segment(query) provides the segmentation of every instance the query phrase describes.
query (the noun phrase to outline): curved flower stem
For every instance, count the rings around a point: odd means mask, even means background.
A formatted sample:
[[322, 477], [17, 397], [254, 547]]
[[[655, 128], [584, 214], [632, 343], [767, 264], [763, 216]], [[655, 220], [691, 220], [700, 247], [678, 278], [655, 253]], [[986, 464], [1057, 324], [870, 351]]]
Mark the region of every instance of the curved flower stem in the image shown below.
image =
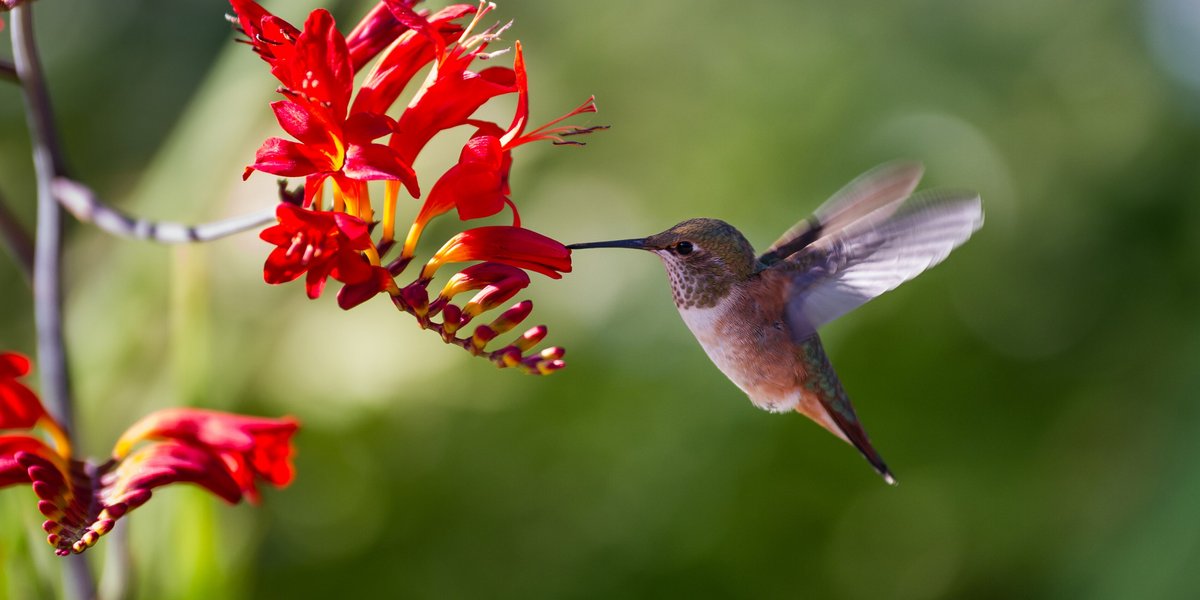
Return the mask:
[[20, 81], [15, 66], [11, 63], [7, 61], [0, 61], [0, 79], [20, 84]]
[[[12, 12], [12, 43], [15, 69], [21, 82], [37, 180], [37, 220], [33, 277], [35, 323], [42, 397], [47, 409], [70, 436], [74, 428], [71, 398], [63, 334], [61, 257], [62, 251], [62, 213], [51, 192], [52, 179], [65, 171], [57, 134], [52, 117], [51, 106], [34, 39], [31, 3], [18, 5]], [[89, 600], [96, 596], [96, 587], [86, 561], [80, 556], [72, 556], [66, 563], [65, 592], [68, 597]]]
[[28, 233], [16, 218], [9, 210], [2, 195], [0, 195], [0, 242], [13, 257], [18, 267], [28, 282], [32, 282], [33, 262], [34, 253], [33, 244]]
[[193, 225], [165, 221], [157, 222], [130, 216], [106, 204], [87, 186], [66, 177], [57, 177], [52, 182], [51, 191], [61, 205], [80, 221], [92, 224], [102, 230], [115, 236], [170, 244], [210, 241], [255, 228], [276, 221], [275, 208], [264, 211], [223, 220]]

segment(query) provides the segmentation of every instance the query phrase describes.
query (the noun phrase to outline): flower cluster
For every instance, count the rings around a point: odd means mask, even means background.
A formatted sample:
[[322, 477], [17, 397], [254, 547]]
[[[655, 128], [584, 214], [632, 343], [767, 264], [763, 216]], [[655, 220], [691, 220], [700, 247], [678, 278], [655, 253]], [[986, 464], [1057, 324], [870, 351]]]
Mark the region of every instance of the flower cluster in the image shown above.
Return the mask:
[[[115, 521], [149, 500], [153, 489], [172, 483], [187, 482], [199, 485], [232, 504], [244, 498], [255, 504], [259, 501], [258, 479], [283, 488], [293, 479], [291, 437], [299, 426], [293, 418], [271, 419], [194, 409], [171, 409], [155, 412], [130, 427], [115, 445], [111, 458], [101, 465], [74, 458], [67, 433], [45, 410], [35, 394], [18, 380], [30, 371], [29, 360], [16, 353], [0, 353], [0, 430], [16, 430], [0, 434], [0, 487], [17, 484], [30, 484], [39, 499], [38, 508], [47, 518], [43, 526], [58, 555], [83, 552], [114, 527]], [[49, 442], [34, 433], [39, 429], [49, 437]]]
[[[481, 21], [494, 5], [454, 5], [433, 13], [414, 11], [411, 0], [383, 0], [345, 37], [326, 10], [314, 10], [300, 30], [249, 0], [230, 0], [246, 40], [269, 66], [284, 99], [271, 104], [278, 123], [291, 139], [271, 138], [261, 145], [245, 177], [257, 170], [282, 177], [304, 177], [304, 194], [286, 194], [277, 211], [278, 223], [262, 232], [262, 239], [276, 246], [265, 263], [264, 278], [269, 283], [283, 283], [305, 276], [308, 297], [317, 298], [330, 278], [342, 283], [337, 302], [346, 310], [386, 292], [397, 308], [414, 316], [422, 327], [438, 332], [445, 341], [504, 366], [542, 375], [563, 367], [561, 347], [528, 354], [547, 334], [544, 326], [533, 327], [508, 345], [488, 350], [489, 342], [519, 325], [530, 314], [531, 302], [519, 302], [487, 324], [465, 329], [481, 313], [498, 308], [530, 283], [526, 270], [557, 278], [571, 269], [570, 251], [558, 241], [522, 227], [508, 182], [514, 148], [537, 140], [576, 145], [565, 138], [597, 130], [559, 125], [567, 118], [596, 110], [592, 99], [542, 127], [530, 128], [528, 81], [520, 42], [514, 44], [512, 67], [494, 66], [472, 71], [472, 65], [505, 54], [486, 50], [508, 26], [481, 27]], [[420, 237], [432, 219], [454, 210], [462, 221], [491, 217], [508, 209], [512, 224], [468, 228], [447, 241], [405, 286], [397, 280], [415, 258]], [[455, 164], [441, 174], [424, 196], [412, 163], [435, 135], [462, 126], [471, 131]], [[515, 115], [507, 127], [473, 116], [489, 100], [507, 94], [517, 94]], [[402, 190], [422, 202], [401, 244], [396, 238], [397, 204]], [[451, 277], [434, 298], [429, 289], [442, 264], [476, 262]], [[387, 114], [419, 72], [428, 67], [429, 73], [397, 116]], [[382, 181], [382, 216], [377, 215], [368, 190], [370, 181]], [[455, 295], [476, 290], [469, 302], [455, 303]], [[385, 264], [388, 253], [398, 248], [398, 256]], [[355, 91], [355, 75], [366, 68]]]

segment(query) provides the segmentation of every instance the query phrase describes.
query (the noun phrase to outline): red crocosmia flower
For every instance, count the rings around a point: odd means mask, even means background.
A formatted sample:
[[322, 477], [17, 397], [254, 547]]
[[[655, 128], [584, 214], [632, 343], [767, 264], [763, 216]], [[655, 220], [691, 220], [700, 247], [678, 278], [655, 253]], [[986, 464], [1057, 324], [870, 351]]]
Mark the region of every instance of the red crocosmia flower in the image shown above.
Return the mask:
[[277, 209], [279, 224], [262, 231], [259, 238], [278, 247], [269, 254], [264, 267], [264, 278], [267, 283], [278, 284], [294, 280], [307, 272], [306, 287], [309, 297], [315, 299], [322, 293], [328, 276], [351, 285], [370, 280], [374, 273], [369, 262], [360, 252], [372, 247], [368, 226], [363, 220], [344, 213], [307, 210], [290, 204], [280, 203]]
[[[545, 336], [544, 327], [496, 350], [487, 346], [528, 317], [532, 303], [518, 303], [490, 322], [466, 330], [465, 325], [483, 312], [498, 309], [529, 283], [528, 269], [557, 279], [570, 270], [570, 253], [561, 243], [524, 228], [509, 185], [513, 148], [538, 140], [573, 145], [566, 137], [598, 130], [560, 125], [566, 118], [596, 110], [593, 100], [535, 130], [529, 125], [529, 88], [522, 47], [516, 42], [513, 66], [472, 67], [477, 60], [494, 59], [508, 51], [487, 52], [509, 25], [481, 25], [483, 17], [496, 7], [489, 3], [452, 5], [433, 14], [413, 10], [414, 0], [381, 0], [345, 38], [338, 32], [328, 11], [313, 11], [301, 30], [282, 22], [250, 0], [231, 0], [253, 47], [270, 66], [287, 100], [272, 104], [277, 120], [291, 139], [271, 138], [262, 144], [245, 176], [256, 170], [286, 177], [305, 177], [304, 200], [279, 207], [279, 223], [260, 235], [275, 246], [264, 267], [264, 279], [270, 283], [293, 281], [305, 273], [308, 296], [316, 299], [330, 276], [343, 283], [337, 303], [346, 310], [386, 291], [396, 306], [447, 342], [500, 365], [542, 375], [562, 367], [560, 348], [527, 355]], [[411, 165], [435, 135], [464, 125], [474, 127], [455, 164], [438, 177], [414, 218], [397, 256], [385, 265], [383, 261], [396, 246], [397, 204], [401, 183], [415, 199], [421, 197]], [[462, 221], [491, 217], [508, 209], [512, 211], [512, 225], [473, 228], [452, 237], [407, 286], [397, 279], [413, 263], [422, 233], [432, 219], [454, 210]], [[517, 109], [508, 128], [473, 115], [494, 97], [517, 92]], [[435, 271], [447, 262], [480, 262], [456, 275], [432, 302], [429, 289]], [[367, 181], [386, 180], [381, 215], [372, 208]], [[388, 114], [416, 76], [429, 69], [402, 112]], [[455, 295], [468, 290], [479, 290], [467, 304], [454, 304]], [[325, 203], [326, 180], [332, 180], [333, 202]], [[370, 62], [356, 93], [352, 80]]]
[[410, 9], [399, 9], [391, 11], [403, 17], [402, 23], [409, 29], [395, 40], [381, 55], [379, 59], [368, 72], [354, 100], [352, 111], [382, 113], [388, 110], [419, 70], [439, 56], [447, 45], [458, 39], [463, 34], [463, 28], [452, 21], [475, 12], [475, 7], [468, 5], [452, 5], [425, 19]]
[[34, 393], [17, 379], [28, 374], [30, 370], [30, 361], [25, 357], [15, 353], [0, 353], [0, 429], [32, 428], [46, 413]]
[[122, 460], [137, 442], [145, 440], [175, 440], [190, 446], [203, 448], [206, 452], [220, 457], [240, 489], [240, 493], [253, 503], [258, 503], [259, 494], [255, 484], [255, 479], [262, 479], [278, 486], [285, 486], [292, 480], [294, 471], [290, 461], [291, 453], [290, 439], [298, 427], [298, 423], [291, 419], [274, 419], [243, 416], [197, 409], [178, 408], [159, 411], [144, 418], [129, 428], [114, 447], [114, 460]]
[[364, 17], [346, 37], [351, 56], [352, 67], [357, 72], [404, 33], [410, 30], [411, 21], [402, 21], [396, 18], [389, 4], [395, 5], [397, 9], [412, 12], [411, 7], [417, 0], [392, 0], [379, 3]]
[[[482, 55], [488, 44], [498, 34], [485, 32], [459, 41], [451, 47], [438, 46], [439, 55], [427, 82], [417, 93], [397, 122], [396, 129], [388, 144], [396, 150], [402, 161], [410, 164], [433, 136], [441, 131], [468, 123], [472, 114], [487, 101], [497, 96], [517, 91], [514, 71], [506, 67], [490, 67], [477, 72], [467, 70], [471, 63]], [[476, 22], [487, 10], [475, 14]], [[462, 35], [467, 36], [470, 30], [469, 25]], [[439, 38], [433, 35], [435, 43]]]
[[407, 161], [402, 163], [390, 147], [371, 142], [393, 130], [391, 121], [385, 115], [361, 112], [347, 115], [353, 84], [353, 73], [346, 41], [336, 29], [331, 15], [325, 10], [315, 10], [296, 40], [290, 58], [273, 63], [272, 69], [284, 84], [282, 91], [292, 99], [273, 103], [272, 108], [281, 127], [299, 142], [270, 137], [257, 151], [255, 163], [245, 170], [244, 179], [256, 170], [286, 177], [306, 177], [306, 205], [316, 195], [316, 191], [327, 177], [333, 177], [343, 191], [354, 187], [345, 179], [368, 180], [389, 179], [402, 181], [414, 196], [419, 196], [416, 177]]
[[564, 140], [564, 136], [585, 134], [605, 127], [580, 128], [569, 126], [556, 126], [568, 118], [581, 114], [596, 112], [594, 98], [590, 98], [580, 106], [566, 114], [528, 133], [524, 133], [529, 120], [529, 103], [528, 80], [521, 43], [517, 42], [515, 46], [515, 57], [514, 61], [515, 83], [518, 93], [518, 107], [511, 126], [501, 139], [504, 149], [509, 150], [525, 143], [540, 140], [550, 140], [557, 144], [580, 144]]
[[[230, 0], [242, 30], [248, 38], [245, 42], [251, 45], [256, 53], [271, 66], [273, 74], [286, 86], [290, 86], [291, 81], [284, 81], [281, 75], [290, 71], [285, 68], [287, 62], [293, 59], [295, 42], [301, 33], [297, 28], [272, 14], [251, 0]], [[276, 72], [276, 65], [280, 65], [280, 73]]]
[[489, 135], [477, 135], [469, 140], [462, 150], [458, 163], [451, 167], [433, 186], [413, 224], [405, 241], [404, 255], [411, 256], [426, 225], [434, 218], [456, 207], [461, 220], [483, 218], [499, 213], [506, 205], [512, 209], [514, 226], [520, 226], [519, 214], [515, 205], [509, 197], [508, 174], [511, 164], [511, 156], [502, 149], [498, 137]]
[[570, 250], [557, 241], [531, 230], [509, 226], [485, 226], [464, 231], [450, 239], [425, 266], [421, 274], [421, 279], [431, 278], [433, 274], [442, 264], [484, 260], [501, 263], [528, 270], [532, 270], [556, 279], [561, 278], [560, 274], [571, 271]]
[[[48, 541], [60, 555], [82, 552], [113, 528], [115, 521], [147, 501], [155, 488], [174, 483], [195, 483], [233, 504], [244, 498], [256, 503], [260, 498], [256, 483], [260, 479], [279, 487], [288, 485], [293, 478], [291, 438], [298, 426], [293, 418], [271, 419], [192, 409], [170, 409], [149, 415], [125, 433], [115, 447], [112, 459], [100, 465], [74, 458], [65, 447], [52, 448], [31, 433], [0, 434], [0, 486], [29, 482], [39, 499], [38, 509], [47, 519], [43, 525]], [[43, 417], [36, 422], [43, 428], [59, 428], [33, 397]], [[0, 409], [14, 414], [14, 396], [0, 397]]]

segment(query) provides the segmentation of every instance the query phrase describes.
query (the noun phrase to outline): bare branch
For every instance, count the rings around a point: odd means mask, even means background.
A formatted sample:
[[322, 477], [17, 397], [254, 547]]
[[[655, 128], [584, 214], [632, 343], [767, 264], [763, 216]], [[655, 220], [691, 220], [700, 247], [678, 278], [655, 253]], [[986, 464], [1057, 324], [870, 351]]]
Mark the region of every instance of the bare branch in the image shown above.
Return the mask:
[[[72, 402], [63, 331], [62, 298], [62, 213], [50, 190], [53, 178], [62, 174], [65, 170], [47, 88], [34, 39], [31, 3], [17, 5], [12, 12], [11, 34], [15, 70], [21, 82], [37, 180], [37, 220], [33, 272], [34, 312], [38, 352], [38, 366], [41, 376], [41, 395], [45, 406], [69, 436], [74, 432]], [[65, 590], [68, 597], [82, 600], [96, 597], [96, 586], [85, 559], [76, 555], [66, 563]]]
[[245, 215], [225, 220], [194, 225], [172, 222], [146, 220], [130, 216], [106, 204], [87, 186], [65, 177], [58, 177], [52, 183], [52, 191], [60, 204], [80, 221], [92, 224], [104, 231], [116, 236], [168, 244], [203, 242], [211, 241], [244, 231], [256, 228], [276, 220], [274, 208], [262, 212]]

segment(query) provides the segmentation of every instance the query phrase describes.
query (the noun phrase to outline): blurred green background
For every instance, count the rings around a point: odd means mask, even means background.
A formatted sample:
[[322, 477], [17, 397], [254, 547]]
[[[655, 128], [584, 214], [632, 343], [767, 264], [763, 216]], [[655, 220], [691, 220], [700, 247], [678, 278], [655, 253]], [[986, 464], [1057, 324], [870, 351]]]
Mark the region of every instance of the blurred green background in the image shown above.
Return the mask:
[[[175, 247], [120, 241], [75, 224], [68, 230], [68, 335], [84, 450], [102, 457], [128, 423], [156, 408], [182, 404], [300, 418], [298, 478], [289, 490], [266, 492], [263, 507], [230, 507], [187, 485], [165, 488], [128, 520], [137, 598], [409, 597], [414, 598], [808, 597], [863, 598], [1016, 597], [1163, 598], [1195, 596], [1200, 586], [1200, 148], [1200, 5], [1192, 0], [797, 2], [506, 2], [495, 15], [516, 22], [506, 40], [522, 39], [529, 62], [534, 122], [549, 119], [595, 93], [601, 110], [590, 122], [613, 125], [582, 148], [527, 146], [517, 151], [512, 185], [526, 225], [567, 242], [645, 235], [695, 215], [728, 219], [761, 248], [859, 172], [897, 156], [924, 160], [928, 185], [974, 188], [983, 195], [988, 224], [942, 266], [825, 328], [826, 345], [876, 445], [902, 483], [888, 488], [852, 449], [801, 417], [759, 412], [711, 365], [675, 313], [662, 268], [653, 256], [621, 251], [580, 253], [564, 281], [537, 280], [528, 293], [553, 342], [568, 347], [568, 370], [544, 379], [498, 370], [442, 343], [380, 300], [343, 313], [330, 296], [309, 303], [298, 285], [271, 287], [260, 282], [266, 246], [250, 233], [205, 246]], [[69, 159], [79, 176], [120, 208], [155, 219], [202, 220], [260, 210], [273, 202], [272, 177], [239, 178], [261, 140], [277, 132], [268, 109], [275, 83], [223, 20], [227, 5], [207, 0], [84, 2], [41, 0], [34, 10]], [[20, 599], [54, 595], [60, 565], [43, 540], [31, 490], [0, 492], [0, 595]], [[0, 190], [30, 223], [32, 180], [19, 94], [0, 85]], [[0, 347], [33, 353], [28, 290], [7, 258], [0, 262]], [[426, 186], [457, 154], [463, 131], [434, 142], [417, 166]], [[268, 7], [297, 24], [315, 2], [269, 2]], [[346, 32], [370, 5], [342, 2], [331, 6]], [[432, 246], [458, 226], [450, 218], [425, 239]], [[108, 542], [88, 553], [100, 570]]]

